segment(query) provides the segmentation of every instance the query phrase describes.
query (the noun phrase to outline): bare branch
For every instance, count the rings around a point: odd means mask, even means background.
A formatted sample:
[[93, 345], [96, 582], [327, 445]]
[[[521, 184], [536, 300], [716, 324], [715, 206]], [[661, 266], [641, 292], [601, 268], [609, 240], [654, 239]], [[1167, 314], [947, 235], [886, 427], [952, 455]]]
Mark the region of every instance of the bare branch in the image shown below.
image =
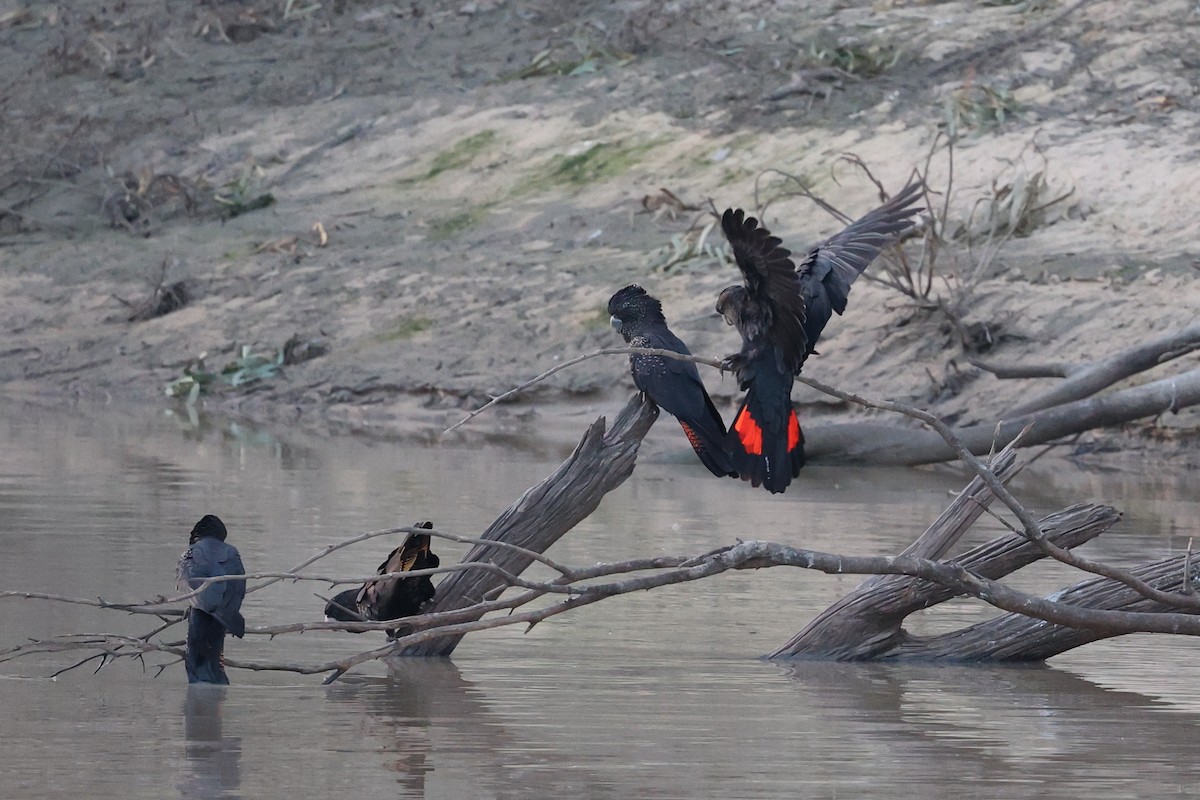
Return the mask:
[[677, 360], [688, 361], [713, 367], [717, 369], [723, 369], [719, 360], [683, 354], [670, 350], [649, 348], [623, 347], [621, 348], [604, 348], [582, 355], [561, 363], [525, 382], [493, 398], [444, 431], [443, 435], [450, 433], [487, 409], [524, 391], [558, 372], [593, 358], [609, 355], [632, 355], [637, 354], [663, 356]]
[[[731, 570], [788, 566], [836, 574], [907, 575], [935, 583], [954, 593], [976, 596], [996, 607], [1062, 625], [1087, 629], [1110, 636], [1139, 632], [1155, 632], [1200, 636], [1200, 618], [1186, 614], [1095, 610], [1023, 593], [969, 571], [964, 565], [907, 556], [847, 556], [791, 547], [773, 542], [748, 541], [697, 556], [679, 557], [680, 567], [609, 583], [588, 584], [584, 592], [546, 607], [506, 615], [417, 630], [385, 646], [321, 664], [301, 664], [241, 661], [227, 658], [225, 666], [255, 670], [273, 670], [311, 674], [348, 669], [365, 662], [397, 654], [435, 640], [461, 636], [469, 632], [508, 625], [536, 623], [553, 616], [613, 596], [702, 579]], [[96, 648], [113, 657], [154, 652], [181, 653], [179, 647], [122, 636], [101, 634], [67, 637], [21, 646], [0, 656], [0, 662], [27, 653]], [[420, 624], [416, 616], [410, 621]]]
[[175, 617], [182, 618], [184, 612], [176, 610], [146, 608], [150, 606], [156, 606], [179, 601], [165, 598], [145, 601], [137, 601], [126, 603], [116, 603], [105, 601], [99, 598], [95, 599], [74, 597], [37, 592], [19, 591], [0, 591], [0, 598], [38, 599], [108, 609], [124, 611], [131, 614], [148, 614], [162, 618]]
[[967, 361], [972, 365], [994, 375], [1000, 379], [1042, 378], [1047, 377], [1064, 378], [1080, 366], [1059, 362], [1023, 364], [999, 364], [968, 357]]
[[1200, 349], [1200, 322], [1094, 361], [1070, 366], [1064, 381], [1053, 388], [1019, 405], [1007, 413], [1012, 416], [1023, 415], [1087, 397], [1124, 379], [1191, 352]]

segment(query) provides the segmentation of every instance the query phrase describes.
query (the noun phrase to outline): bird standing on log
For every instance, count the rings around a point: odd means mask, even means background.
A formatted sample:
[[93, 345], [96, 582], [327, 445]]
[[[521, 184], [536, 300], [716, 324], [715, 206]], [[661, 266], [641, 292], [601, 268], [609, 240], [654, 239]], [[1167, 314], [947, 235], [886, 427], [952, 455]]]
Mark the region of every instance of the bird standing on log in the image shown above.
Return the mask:
[[791, 399], [793, 382], [833, 313], [844, 313], [851, 284], [890, 241], [913, 224], [912, 217], [923, 209], [912, 206], [923, 194], [923, 184], [916, 180], [884, 204], [808, 251], [798, 270], [780, 240], [740, 209], [727, 209], [722, 216], [722, 228], [744, 278], [744, 284], [727, 287], [719, 295], [716, 311], [740, 332], [743, 342], [740, 352], [725, 359], [725, 366], [737, 374], [740, 388], [748, 392], [735, 417], [729, 435], [732, 466], [742, 478], [773, 493], [783, 492], [804, 464], [804, 439]]
[[[630, 354], [630, 366], [635, 385], [657, 405], [677, 418], [689, 442], [705, 467], [717, 477], [737, 476], [731, 462], [725, 424], [712, 402], [698, 373], [695, 363], [656, 355]], [[667, 326], [660, 302], [639, 286], [631, 285], [616, 292], [609, 300], [608, 309], [612, 325], [630, 346], [668, 350], [690, 356], [690, 350]]]
[[[436, 590], [429, 575], [410, 578], [393, 578], [365, 583], [360, 587], [344, 591], [334, 596], [325, 607], [326, 620], [347, 622], [364, 621], [388, 621], [418, 614], [434, 599]], [[376, 574], [380, 575], [436, 568], [440, 565], [440, 558], [431, 551], [431, 538], [428, 534], [410, 533], [401, 545], [392, 551], [378, 568]], [[416, 524], [416, 528], [433, 529], [433, 522], [428, 521]], [[397, 630], [388, 630], [389, 639], [399, 635]]]
[[[232, 580], [212, 583], [191, 598], [187, 613], [188, 631], [186, 644], [185, 663], [189, 683], [229, 684], [223, 662], [223, 648], [226, 631], [240, 638], [245, 634], [245, 622], [240, 610], [246, 591], [246, 580]], [[180, 592], [191, 592], [200, 587], [206, 578], [246, 574], [237, 548], [226, 543], [227, 529], [217, 516], [209, 514], [203, 517], [192, 529], [189, 540], [190, 547], [180, 558], [177, 569], [177, 581]]]

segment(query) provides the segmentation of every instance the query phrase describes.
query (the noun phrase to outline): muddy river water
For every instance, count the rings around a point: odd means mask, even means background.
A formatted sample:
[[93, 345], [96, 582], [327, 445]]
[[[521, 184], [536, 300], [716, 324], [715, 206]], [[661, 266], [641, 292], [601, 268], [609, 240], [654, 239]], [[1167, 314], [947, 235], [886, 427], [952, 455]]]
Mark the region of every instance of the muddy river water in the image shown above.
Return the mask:
[[[391, 673], [376, 664], [326, 688], [317, 676], [233, 670], [228, 690], [189, 691], [179, 663], [157, 676], [132, 661], [45, 678], [78, 658], [69, 654], [0, 664], [0, 798], [339, 797], [464, 798], [580, 797], [585, 798], [1135, 798], [1200, 796], [1200, 653], [1194, 640], [1142, 636], [1091, 645], [1036, 668], [763, 663], [755, 658], [780, 644], [857, 580], [774, 568], [606, 601], [547, 621], [527, 633], [514, 626], [467, 636], [451, 661], [414, 660]], [[173, 593], [175, 564], [192, 524], [205, 513], [219, 513], [250, 570], [284, 570], [332, 542], [366, 531], [432, 519], [441, 529], [472, 536], [562, 459], [560, 449], [384, 442], [258, 429], [216, 419], [195, 423], [163, 411], [52, 410], [6, 401], [0, 408], [0, 587], [120, 600]], [[679, 431], [659, 422], [635, 475], [550, 553], [572, 564], [705, 550], [742, 536], [857, 554], [897, 552], [936, 515], [965, 480], [956, 470], [807, 470], [782, 498], [710, 477], [698, 465], [671, 458]], [[1197, 531], [1196, 476], [1149, 467], [1108, 470], [1045, 459], [1017, 479], [1018, 494], [1040, 514], [1080, 501], [1108, 501], [1125, 511], [1124, 522], [1089, 546], [1090, 554], [1126, 561], [1178, 552]], [[34, 636], [89, 631], [145, 632], [148, 619], [37, 601], [0, 599], [0, 649]], [[318, 662], [380, 644], [383, 635], [312, 634], [231, 641], [226, 648], [237, 659]], [[319, 619], [324, 586], [301, 583], [252, 593], [243, 609], [249, 625]], [[321, 563], [332, 574], [369, 573], [393, 544], [386, 538], [340, 551]], [[912, 622], [922, 632], [977, 622], [994, 612], [964, 600]], [[1015, 581], [1022, 588], [1052, 591], [1066, 574], [1040, 564]], [[970, 542], [995, 534], [1000, 524], [985, 518]], [[461, 546], [436, 543], [444, 563], [457, 559]]]

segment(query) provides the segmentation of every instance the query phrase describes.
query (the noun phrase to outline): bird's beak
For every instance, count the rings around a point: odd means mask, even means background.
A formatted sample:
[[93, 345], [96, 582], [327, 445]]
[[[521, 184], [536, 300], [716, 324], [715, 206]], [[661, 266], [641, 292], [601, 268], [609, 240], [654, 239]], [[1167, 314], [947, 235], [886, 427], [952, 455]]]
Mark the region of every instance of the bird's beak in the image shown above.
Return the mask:
[[610, 317], [610, 324], [615, 330], [620, 331], [622, 324], [621, 320], [614, 315]]

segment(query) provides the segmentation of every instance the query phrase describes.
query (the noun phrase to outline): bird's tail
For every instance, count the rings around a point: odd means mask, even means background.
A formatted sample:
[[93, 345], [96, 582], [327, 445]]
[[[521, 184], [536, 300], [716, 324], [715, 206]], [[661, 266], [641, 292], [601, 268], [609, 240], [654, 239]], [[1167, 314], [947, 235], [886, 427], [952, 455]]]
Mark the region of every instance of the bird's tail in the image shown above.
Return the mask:
[[224, 625], [214, 617], [194, 607], [188, 614], [188, 631], [185, 658], [185, 665], [189, 683], [229, 684], [222, 662], [223, 643], [226, 630]]
[[768, 401], [751, 385], [729, 431], [732, 465], [741, 477], [756, 487], [762, 486], [772, 493], [782, 493], [798, 474], [805, 461], [803, 434], [789, 396], [783, 395], [776, 404]]
[[365, 621], [366, 617], [359, 612], [357, 606], [357, 597], [361, 588], [357, 587], [340, 592], [327, 602], [324, 611], [325, 621], [339, 621], [346, 622]]
[[220, 621], [229, 633], [238, 638], [243, 638], [245, 633], [245, 620], [240, 611], [229, 611], [221, 615]]
[[709, 414], [708, 420], [695, 421], [679, 419], [680, 426], [697, 455], [706, 468], [717, 477], [739, 477], [732, 461], [732, 456], [724, 422], [708, 397], [705, 397]]

